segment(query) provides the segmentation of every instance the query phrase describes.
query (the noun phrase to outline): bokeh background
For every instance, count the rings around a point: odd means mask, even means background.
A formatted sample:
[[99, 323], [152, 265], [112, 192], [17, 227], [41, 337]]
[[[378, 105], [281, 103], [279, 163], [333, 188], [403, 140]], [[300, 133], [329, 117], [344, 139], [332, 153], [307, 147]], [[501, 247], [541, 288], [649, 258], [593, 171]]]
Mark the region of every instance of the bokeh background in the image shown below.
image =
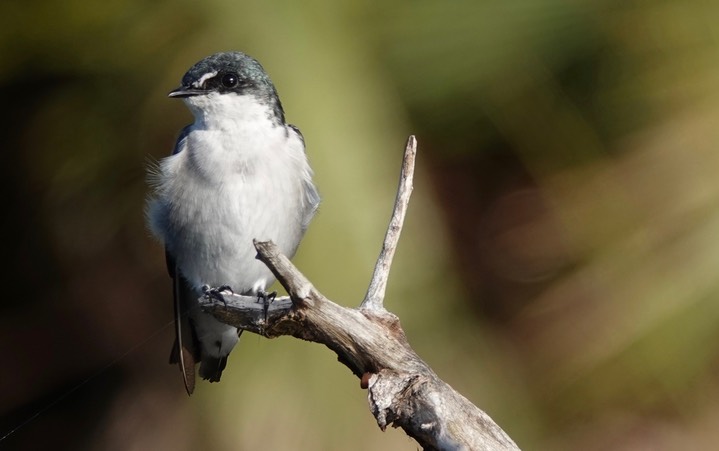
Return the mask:
[[243, 50], [259, 59], [275, 81], [290, 121], [302, 129], [324, 202], [295, 260], [322, 292], [343, 305], [356, 306], [362, 298], [390, 215], [405, 138], [416, 133], [419, 146], [415, 191], [390, 281], [386, 307], [399, 315], [412, 345], [440, 376], [492, 416], [524, 450], [710, 450], [719, 442], [719, 26], [719, 1], [618, 1], [574, 0], [333, 2], [247, 1], [43, 0], [23, 2], [10, 0], [0, 16], [0, 123], [4, 300], [0, 304], [0, 434], [19, 428], [0, 443], [0, 449], [137, 450], [415, 450], [417, 444], [398, 430], [378, 430], [357, 379], [324, 347], [288, 338], [269, 340], [245, 334], [220, 384], [199, 383], [195, 396], [187, 398], [177, 369], [166, 364], [172, 342], [170, 289], [161, 246], [150, 237], [143, 220], [146, 166], [169, 153], [179, 129], [191, 120], [182, 103], [165, 97], [193, 62], [219, 50]]

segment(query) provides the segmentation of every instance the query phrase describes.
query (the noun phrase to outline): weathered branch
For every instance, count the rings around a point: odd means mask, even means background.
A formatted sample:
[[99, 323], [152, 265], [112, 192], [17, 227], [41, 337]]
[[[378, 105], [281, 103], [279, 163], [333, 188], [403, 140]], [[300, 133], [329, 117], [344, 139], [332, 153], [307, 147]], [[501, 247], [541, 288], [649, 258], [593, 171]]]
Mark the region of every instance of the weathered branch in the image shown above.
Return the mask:
[[411, 190], [416, 140], [411, 136], [407, 144], [398, 194], [394, 211], [366, 298], [358, 309], [342, 307], [324, 297], [272, 242], [255, 242], [258, 256], [276, 276], [291, 297], [279, 298], [267, 306], [257, 302], [256, 298], [229, 294], [224, 295], [226, 304], [209, 297], [201, 300], [202, 307], [224, 322], [269, 338], [287, 335], [323, 344], [335, 352], [339, 360], [361, 379], [363, 388], [368, 388], [369, 407], [383, 431], [389, 425], [402, 428], [426, 450], [517, 450], [515, 443], [490, 417], [440, 379], [409, 345], [397, 317], [382, 307], [389, 268], [403, 222]]
[[401, 232], [413, 186], [413, 178], [417, 145], [416, 138], [412, 135], [408, 139], [405, 149], [398, 190], [392, 216], [385, 237], [382, 248], [371, 279], [366, 295], [359, 308], [368, 309], [383, 309], [383, 302], [391, 265]]

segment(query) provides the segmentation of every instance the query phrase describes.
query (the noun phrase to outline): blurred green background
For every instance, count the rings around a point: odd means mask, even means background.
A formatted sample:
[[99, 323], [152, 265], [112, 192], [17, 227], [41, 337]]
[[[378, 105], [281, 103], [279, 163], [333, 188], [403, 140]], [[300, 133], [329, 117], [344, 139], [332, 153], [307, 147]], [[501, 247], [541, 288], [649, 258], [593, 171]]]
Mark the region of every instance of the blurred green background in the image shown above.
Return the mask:
[[416, 133], [419, 146], [415, 191], [389, 283], [386, 307], [399, 315], [412, 345], [439, 375], [493, 417], [522, 448], [537, 450], [710, 450], [719, 440], [719, 157], [719, 1], [611, 1], [571, 0], [334, 2], [247, 1], [10, 1], [0, 17], [0, 90], [2, 102], [0, 181], [6, 207], [0, 232], [5, 245], [4, 300], [0, 306], [0, 434], [32, 419], [0, 444], [0, 449], [176, 450], [416, 450], [418, 445], [398, 430], [378, 430], [357, 379], [324, 347], [288, 338], [267, 340], [245, 333], [220, 384], [200, 383], [194, 397], [186, 397], [178, 370], [166, 363], [172, 341], [170, 289], [161, 246], [150, 238], [143, 219], [147, 163], [167, 155], [190, 115], [182, 103], [165, 97], [192, 63], [216, 51], [243, 50], [260, 60], [276, 84], [290, 121], [302, 129], [324, 203], [294, 261], [324, 294], [344, 305], [357, 306], [363, 296], [390, 216], [405, 138]]

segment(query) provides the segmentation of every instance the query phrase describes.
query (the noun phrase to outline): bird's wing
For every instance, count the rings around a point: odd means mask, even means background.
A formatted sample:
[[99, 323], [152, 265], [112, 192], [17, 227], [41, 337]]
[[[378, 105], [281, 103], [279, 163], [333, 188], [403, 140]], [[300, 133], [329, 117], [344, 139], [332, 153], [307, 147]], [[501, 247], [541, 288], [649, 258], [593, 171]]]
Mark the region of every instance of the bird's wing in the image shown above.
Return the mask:
[[184, 127], [181, 131], [178, 137], [174, 148], [172, 154], [173, 155], [180, 153], [184, 149], [186, 142], [188, 136], [191, 130], [192, 124], [191, 124]]
[[194, 328], [188, 315], [188, 303], [193, 300], [194, 292], [177, 268], [171, 255], [166, 250], [166, 257], [168, 269], [173, 280], [173, 287], [174, 319], [176, 338], [170, 357], [170, 364], [178, 364], [183, 377], [183, 381], [188, 395], [193, 393], [195, 385], [195, 365], [200, 359], [199, 345]]
[[[304, 208], [302, 219], [302, 231], [305, 232], [308, 227], [311, 220], [314, 216], [319, 206], [321, 198], [317, 189], [312, 182], [312, 171], [308, 164], [307, 171], [303, 178]], [[306, 150], [304, 137], [298, 128], [291, 124], [287, 124], [288, 128], [296, 134], [302, 143], [303, 152]]]
[[[183, 381], [188, 395], [193, 393], [195, 385], [195, 364], [200, 360], [199, 344], [192, 324], [188, 315], [188, 302], [192, 299], [193, 291], [178, 269], [173, 258], [166, 248], [166, 259], [168, 272], [173, 281], [173, 291], [174, 321], [176, 337], [170, 357], [170, 364], [178, 364], [183, 377]], [[180, 153], [186, 146], [187, 138], [191, 130], [191, 124], [182, 129], [177, 139], [172, 155]]]
[[302, 222], [302, 230], [306, 231], [312, 218], [313, 218], [319, 206], [320, 200], [320, 196], [315, 186], [309, 178], [303, 180], [305, 201], [305, 209]]

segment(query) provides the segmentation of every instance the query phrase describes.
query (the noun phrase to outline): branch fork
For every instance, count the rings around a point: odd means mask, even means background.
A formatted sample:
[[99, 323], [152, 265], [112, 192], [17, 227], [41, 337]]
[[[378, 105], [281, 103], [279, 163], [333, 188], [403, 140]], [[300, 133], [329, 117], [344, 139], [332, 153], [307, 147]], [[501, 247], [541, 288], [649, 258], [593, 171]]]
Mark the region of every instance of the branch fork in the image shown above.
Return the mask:
[[361, 381], [362, 388], [367, 388], [370, 409], [382, 431], [389, 425], [402, 428], [426, 450], [519, 450], [516, 444], [490, 417], [440, 379], [409, 345], [398, 318], [384, 308], [383, 303], [391, 265], [405, 218], [412, 189], [417, 142], [414, 136], [410, 136], [406, 144], [397, 194], [392, 216], [366, 296], [357, 309], [342, 307], [323, 296], [305, 276], [282, 254], [274, 243], [255, 241], [258, 257], [272, 272], [290, 296], [277, 298], [268, 306], [257, 302], [255, 297], [223, 293], [224, 303], [206, 296], [200, 300], [202, 307], [223, 322], [270, 338], [285, 335], [323, 344], [338, 354], [339, 361], [349, 368]]

